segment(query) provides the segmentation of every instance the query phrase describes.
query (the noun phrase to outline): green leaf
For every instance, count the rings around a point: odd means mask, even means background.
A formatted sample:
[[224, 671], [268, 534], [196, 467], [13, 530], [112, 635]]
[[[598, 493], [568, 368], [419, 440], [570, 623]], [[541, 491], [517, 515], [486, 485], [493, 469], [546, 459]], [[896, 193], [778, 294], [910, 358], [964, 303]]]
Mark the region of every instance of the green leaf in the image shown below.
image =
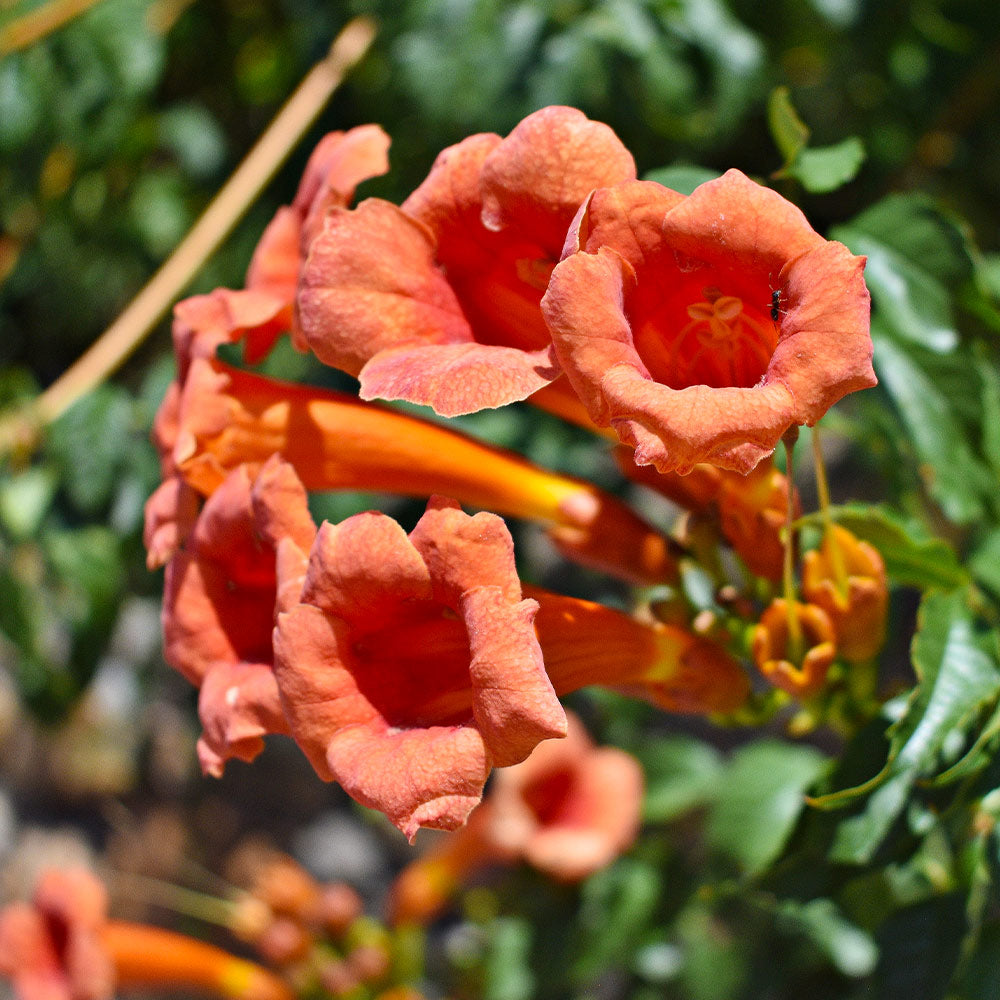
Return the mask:
[[981, 410], [982, 446], [983, 453], [995, 473], [1000, 474], [1000, 373], [995, 362], [987, 357], [983, 349], [975, 351], [975, 364], [981, 380]]
[[869, 862], [906, 803], [915, 780], [931, 775], [946, 739], [956, 731], [963, 731], [969, 719], [1000, 692], [1000, 671], [994, 659], [980, 647], [974, 632], [972, 618], [961, 591], [948, 593], [930, 592], [922, 602], [913, 649], [913, 664], [919, 681], [900, 719], [889, 728], [890, 748], [887, 762], [882, 771], [867, 783], [814, 801], [817, 806], [837, 806], [875, 788], [861, 813], [841, 822], [831, 854], [832, 861], [860, 864]]
[[639, 755], [646, 777], [646, 786], [643, 815], [646, 822], [659, 823], [667, 822], [713, 799], [723, 767], [721, 755], [708, 744], [690, 737], [677, 735], [655, 742], [650, 748], [643, 747]]
[[0, 481], [0, 523], [17, 541], [32, 537], [37, 531], [51, 504], [57, 485], [57, 477], [49, 466], [38, 466], [5, 480]]
[[817, 898], [804, 903], [792, 900], [782, 901], [777, 910], [779, 925], [784, 925], [808, 937], [829, 959], [842, 974], [853, 977], [867, 976], [874, 970], [878, 959], [878, 949], [870, 936], [843, 916], [831, 899]]
[[781, 852], [805, 803], [804, 791], [815, 781], [827, 763], [826, 758], [815, 748], [772, 741], [760, 741], [741, 748], [734, 753], [719, 784], [718, 798], [708, 818], [707, 836], [710, 843], [736, 860], [748, 874], [754, 874], [764, 870]]
[[655, 912], [660, 893], [661, 878], [655, 867], [634, 858], [623, 858], [611, 867], [595, 874], [583, 885], [580, 922], [584, 930], [578, 943], [580, 957], [573, 965], [573, 979], [579, 983], [589, 982], [610, 964], [627, 961], [632, 951], [637, 947]]
[[802, 149], [793, 162], [782, 171], [782, 175], [792, 177], [799, 181], [806, 191], [815, 194], [827, 193], [837, 189], [855, 178], [866, 157], [864, 145], [859, 138], [852, 136], [837, 144], [823, 147]]
[[651, 170], [643, 176], [644, 180], [658, 183], [672, 190], [687, 195], [691, 194], [701, 184], [714, 179], [720, 176], [720, 172], [697, 166], [680, 164]]
[[992, 530], [978, 545], [968, 560], [969, 569], [977, 582], [982, 584], [996, 595], [1000, 597], [1000, 528]]
[[[972, 276], [978, 253], [973, 248], [967, 227], [946, 214], [931, 197], [920, 193], [893, 194], [882, 199], [851, 220], [845, 231], [866, 237], [875, 243], [889, 249], [915, 267], [936, 285], [951, 286], [965, 281]], [[842, 235], [844, 229], [834, 229], [835, 238], [851, 245]]]
[[767, 118], [772, 137], [786, 165], [791, 165], [807, 145], [811, 131], [799, 117], [791, 101], [789, 89], [783, 85], [774, 89], [769, 96], [767, 108]]
[[493, 920], [487, 929], [489, 938], [484, 968], [483, 1000], [529, 1000], [534, 991], [534, 978], [529, 963], [532, 938], [532, 928], [526, 920], [516, 918], [504, 917]]
[[922, 466], [921, 471], [929, 492], [952, 522], [963, 524], [978, 520], [983, 514], [982, 495], [995, 487], [994, 479], [975, 457], [953, 412], [950, 400], [908, 354], [888, 337], [876, 337], [874, 363], [880, 380], [895, 402]]
[[836, 227], [831, 235], [845, 244], [856, 254], [866, 256], [865, 279], [877, 311], [876, 319], [890, 335], [900, 340], [912, 342], [932, 351], [943, 353], [953, 350], [959, 341], [952, 311], [952, 301], [948, 291], [935, 274], [928, 271], [923, 263], [912, 261], [881, 239], [852, 226]]
[[71, 407], [51, 428], [48, 451], [59, 462], [61, 479], [74, 504], [85, 514], [95, 514], [109, 501], [120, 476], [122, 465], [128, 453], [133, 411], [131, 398], [125, 390], [110, 386], [101, 386]]
[[888, 507], [852, 504], [829, 508], [832, 518], [859, 538], [872, 544], [883, 557], [890, 580], [902, 586], [949, 589], [964, 586], [969, 583], [969, 575], [948, 543], [938, 538], [916, 537]]

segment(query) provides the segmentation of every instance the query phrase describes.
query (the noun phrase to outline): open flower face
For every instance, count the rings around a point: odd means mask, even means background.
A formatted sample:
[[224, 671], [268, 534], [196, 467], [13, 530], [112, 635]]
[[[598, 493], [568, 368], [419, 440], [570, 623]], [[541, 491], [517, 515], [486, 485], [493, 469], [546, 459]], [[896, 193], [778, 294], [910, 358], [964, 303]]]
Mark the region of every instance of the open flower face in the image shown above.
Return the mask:
[[556, 267], [542, 304], [559, 362], [597, 425], [614, 427], [623, 442], [635, 448], [635, 461], [666, 471], [687, 471], [700, 461], [746, 473], [770, 453], [789, 427], [815, 423], [843, 394], [875, 384], [869, 328], [869, 296], [862, 277], [864, 258], [855, 257], [842, 245], [819, 237], [796, 206], [732, 169], [685, 197], [650, 182], [633, 182], [598, 191], [581, 210], [567, 243], [565, 259]]
[[578, 110], [551, 106], [528, 116], [506, 139], [490, 134], [475, 135], [441, 153], [427, 179], [400, 208], [371, 198], [352, 211], [332, 209], [304, 268], [298, 303], [301, 324], [309, 345], [322, 361], [359, 377], [363, 398], [403, 399], [427, 405], [447, 416], [523, 400], [560, 374], [551, 357], [549, 335], [538, 307], [552, 269], [559, 258], [567, 230], [581, 202], [596, 187], [635, 178], [633, 158], [607, 126], [590, 121]]
[[521, 599], [510, 536], [501, 519], [484, 512], [470, 518], [451, 502], [435, 498], [409, 537], [393, 519], [376, 513], [360, 514], [337, 525], [323, 524], [313, 547], [299, 604], [279, 616], [275, 637], [275, 672], [292, 734], [323, 778], [336, 780], [358, 801], [384, 812], [411, 839], [420, 826], [455, 829], [478, 802], [491, 767], [521, 762], [542, 739], [565, 736], [566, 718], [546, 675], [532, 624], [537, 604]]

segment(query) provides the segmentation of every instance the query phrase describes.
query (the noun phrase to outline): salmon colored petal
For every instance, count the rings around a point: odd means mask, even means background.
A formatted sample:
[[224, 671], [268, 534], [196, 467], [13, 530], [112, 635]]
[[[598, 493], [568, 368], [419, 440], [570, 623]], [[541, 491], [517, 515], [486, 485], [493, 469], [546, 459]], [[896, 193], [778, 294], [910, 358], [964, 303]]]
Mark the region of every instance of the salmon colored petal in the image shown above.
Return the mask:
[[513, 604], [497, 587], [480, 587], [466, 592], [461, 599], [462, 615], [468, 632], [471, 657], [469, 669], [474, 694], [473, 709], [476, 724], [497, 767], [504, 767], [523, 761], [540, 741], [563, 737], [566, 732], [565, 714], [552, 688], [532, 625], [538, 604], [530, 599]]
[[[329, 133], [319, 143], [309, 158], [293, 205], [280, 208], [259, 241], [249, 266], [246, 281], [246, 288], [271, 292], [287, 303], [294, 301], [301, 267], [312, 241], [322, 226], [324, 216], [331, 207], [345, 207], [352, 201], [357, 183], [387, 172], [389, 138], [377, 125], [367, 125], [344, 132]], [[293, 341], [298, 349], [307, 349], [297, 328], [293, 326]], [[248, 359], [252, 363], [264, 355], [254, 351], [248, 351]]]
[[402, 210], [428, 227], [437, 237], [439, 262], [447, 268], [469, 268], [477, 262], [477, 256], [488, 253], [484, 241], [485, 231], [481, 224], [482, 206], [480, 179], [484, 161], [503, 140], [496, 134], [484, 133], [471, 136], [444, 150], [438, 155], [428, 176], [402, 204]]
[[147, 500], [144, 511], [144, 544], [147, 550], [147, 568], [152, 571], [164, 565], [172, 558], [195, 524], [199, 507], [199, 495], [180, 476], [172, 476], [164, 481]]
[[301, 281], [298, 302], [299, 321], [308, 344], [321, 361], [356, 376], [368, 359], [386, 348], [415, 343], [463, 343], [473, 339], [468, 324], [444, 275], [434, 265], [434, 241], [426, 228], [388, 203], [369, 198], [352, 211], [334, 210], [328, 215], [322, 232], [315, 237]]
[[410, 837], [420, 824], [450, 828], [460, 824], [477, 800], [490, 767], [523, 759], [540, 740], [564, 734], [565, 719], [543, 667], [532, 623], [535, 602], [521, 600], [513, 563], [511, 539], [499, 517], [484, 513], [469, 518], [450, 501], [436, 498], [409, 538], [392, 519], [373, 513], [357, 515], [336, 526], [322, 525], [312, 550], [300, 604], [279, 615], [274, 641], [276, 678], [291, 732], [322, 777], [338, 779], [355, 798], [386, 813]]
[[320, 227], [329, 208], [347, 206], [353, 199], [356, 188], [361, 182], [386, 173], [389, 169], [388, 152], [391, 138], [377, 125], [364, 125], [342, 132], [330, 133], [323, 137], [311, 155], [292, 206], [303, 220], [303, 257]]
[[635, 269], [641, 267], [648, 255], [655, 253], [662, 239], [663, 220], [666, 213], [684, 201], [684, 196], [653, 182], [635, 181], [597, 189], [580, 205], [565, 241], [563, 257], [579, 251], [596, 254], [602, 246], [610, 246]]
[[369, 512], [349, 518], [338, 525], [323, 523], [317, 535], [301, 600], [349, 622], [370, 625], [391, 619], [401, 603], [432, 599], [432, 589], [428, 569], [400, 525], [390, 517], [376, 512]]
[[612, 185], [635, 177], [635, 163], [630, 153], [607, 125], [589, 120], [581, 111], [570, 107], [552, 106], [537, 111], [523, 120], [484, 162], [481, 178], [483, 223], [491, 230], [515, 229], [521, 237], [544, 248], [552, 259], [557, 259], [565, 239], [567, 226], [581, 203], [593, 189]]
[[283, 713], [271, 664], [235, 663], [220, 662], [210, 669], [202, 683], [199, 695], [199, 716], [203, 730], [197, 749], [202, 772], [221, 778], [226, 761], [233, 758], [248, 762], [252, 761], [264, 748], [263, 736], [272, 733], [288, 733], [288, 726]]
[[436, 413], [445, 416], [456, 416], [523, 400], [553, 380], [560, 372], [548, 348], [529, 352], [517, 348], [471, 343], [422, 345], [383, 350], [365, 364], [358, 375], [361, 385], [360, 396], [364, 399], [404, 400], [433, 408]]
[[874, 384], [868, 319], [869, 299], [862, 277], [864, 260], [813, 232], [798, 208], [734, 170], [680, 200], [670, 191], [661, 196], [667, 207], [658, 237], [652, 225], [657, 197], [649, 186], [627, 185], [596, 192], [578, 218], [563, 261], [555, 268], [542, 305], [559, 361], [595, 423], [614, 427], [622, 441], [634, 448], [637, 464], [654, 464], [661, 472], [688, 471], [701, 461], [745, 473], [772, 451], [787, 428], [816, 422], [842, 395]]

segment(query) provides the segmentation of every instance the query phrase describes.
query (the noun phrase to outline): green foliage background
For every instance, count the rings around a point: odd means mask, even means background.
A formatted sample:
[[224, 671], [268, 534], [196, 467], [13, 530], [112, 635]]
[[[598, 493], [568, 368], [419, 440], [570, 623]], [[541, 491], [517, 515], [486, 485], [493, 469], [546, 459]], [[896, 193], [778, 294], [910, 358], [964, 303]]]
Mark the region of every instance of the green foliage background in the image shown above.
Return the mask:
[[[429, 966], [454, 995], [512, 1000], [531, 997], [828, 998], [990, 998], [1000, 995], [1000, 896], [997, 892], [1000, 706], [1000, 256], [1000, 7], [971, 0], [532, 0], [374, 0], [370, 2], [107, 0], [29, 49], [0, 56], [0, 406], [27, 399], [58, 376], [123, 308], [182, 236], [343, 22], [361, 12], [377, 18], [379, 37], [316, 127], [191, 290], [239, 286], [253, 245], [275, 208], [291, 199], [308, 152], [323, 132], [375, 120], [393, 136], [392, 172], [362, 191], [400, 200], [424, 177], [438, 150], [474, 131], [504, 132], [541, 105], [567, 102], [612, 125], [648, 174], [682, 189], [732, 165], [768, 181], [803, 207], [816, 229], [867, 255], [879, 389], [861, 394], [826, 423], [852, 446], [836, 473], [837, 518], [881, 549], [898, 590], [884, 672], [889, 699], [881, 713], [842, 744], [831, 737], [800, 744], [778, 733], [681, 728], [646, 707], [605, 695], [576, 704], [596, 733], [640, 756], [648, 775], [644, 833], [633, 853], [577, 890], [554, 889], [528, 873], [465, 898], [463, 916]], [[154, 604], [161, 579], [145, 571], [140, 537], [143, 502], [159, 478], [148, 426], [171, 372], [166, 323], [118, 378], [77, 405], [51, 429], [38, 453], [7, 456], [0, 481], [0, 657], [28, 710], [54, 726], [70, 711], [104, 654], [127, 595]], [[516, 409], [469, 419], [470, 429], [543, 462], [616, 483], [574, 432]], [[0, 29], [35, 5], [0, 2]], [[284, 358], [284, 371], [301, 375], [302, 359]]]

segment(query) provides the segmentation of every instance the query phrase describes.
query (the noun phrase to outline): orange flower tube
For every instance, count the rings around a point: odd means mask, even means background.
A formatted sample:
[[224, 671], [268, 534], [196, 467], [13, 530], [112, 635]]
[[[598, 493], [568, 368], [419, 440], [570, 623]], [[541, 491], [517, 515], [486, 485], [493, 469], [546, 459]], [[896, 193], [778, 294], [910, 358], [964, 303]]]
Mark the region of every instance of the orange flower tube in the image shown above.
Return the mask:
[[295, 995], [285, 983], [265, 968], [201, 941], [154, 926], [112, 921], [105, 924], [100, 932], [100, 940], [113, 962], [118, 986], [123, 989], [135, 988], [200, 989], [229, 1000], [294, 1000]]
[[293, 465], [307, 490], [364, 489], [422, 497], [437, 493], [454, 496], [459, 502], [549, 524], [553, 540], [567, 556], [634, 582], [651, 583], [677, 578], [672, 543], [615, 498], [584, 481], [544, 469], [515, 454], [487, 445], [450, 429], [342, 394], [268, 379], [198, 357], [191, 362], [179, 406], [179, 424], [172, 458], [186, 481], [205, 495], [212, 493], [232, 469], [243, 463], [261, 463], [276, 452]]
[[667, 711], [698, 714], [730, 713], [743, 704], [749, 692], [749, 680], [739, 664], [718, 644], [672, 624], [644, 623], [625, 613], [597, 603], [526, 587], [524, 592], [540, 604], [534, 621], [548, 676], [560, 696], [590, 685], [613, 687], [642, 698]]

